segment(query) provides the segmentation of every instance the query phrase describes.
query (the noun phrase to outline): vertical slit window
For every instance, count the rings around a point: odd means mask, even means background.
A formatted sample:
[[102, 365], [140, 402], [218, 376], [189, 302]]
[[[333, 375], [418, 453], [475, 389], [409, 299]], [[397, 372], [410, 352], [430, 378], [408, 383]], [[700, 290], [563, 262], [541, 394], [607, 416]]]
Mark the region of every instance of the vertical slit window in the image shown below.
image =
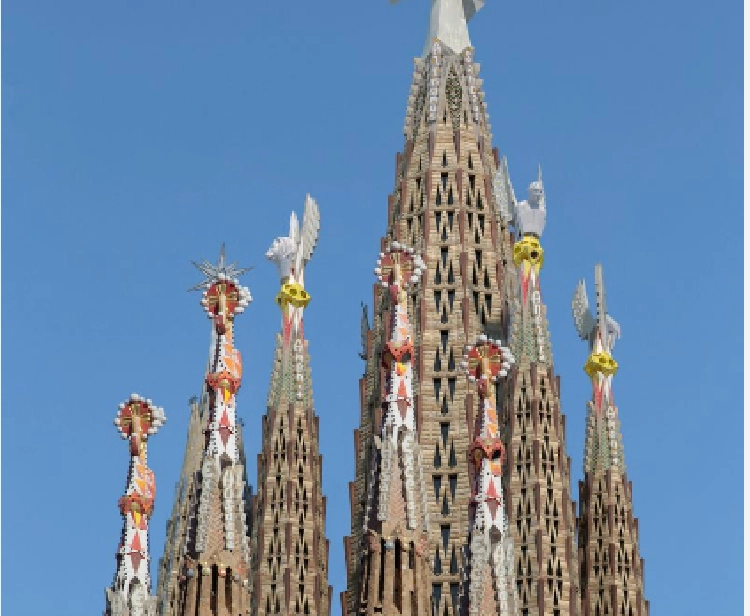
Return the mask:
[[444, 449], [447, 445], [447, 440], [449, 432], [450, 424], [448, 423], [444, 423], [440, 422], [440, 428], [441, 436]]
[[449, 393], [451, 401], [452, 403], [454, 396], [455, 392], [456, 378], [454, 377], [450, 377], [452, 378], [448, 378], [448, 385]]
[[442, 350], [444, 354], [445, 353], [447, 349], [447, 344], [448, 340], [449, 330], [441, 330], [440, 333]]
[[436, 504], [438, 502], [441, 486], [442, 480], [442, 476], [440, 475], [434, 475], [433, 478], [433, 484], [435, 495]]
[[444, 552], [447, 552], [450, 536], [450, 525], [441, 525], [440, 529], [441, 533], [442, 543]]

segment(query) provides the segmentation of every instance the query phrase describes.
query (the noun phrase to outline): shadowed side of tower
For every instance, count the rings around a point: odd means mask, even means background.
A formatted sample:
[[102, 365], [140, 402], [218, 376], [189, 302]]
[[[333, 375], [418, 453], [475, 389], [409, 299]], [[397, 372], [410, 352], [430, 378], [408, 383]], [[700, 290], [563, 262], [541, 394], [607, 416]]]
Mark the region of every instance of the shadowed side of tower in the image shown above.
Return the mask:
[[276, 298], [282, 313], [282, 327], [277, 339], [266, 414], [263, 418], [262, 450], [258, 458], [258, 492], [254, 500], [256, 527], [252, 550], [252, 587], [251, 614], [264, 616], [272, 614], [329, 616], [332, 590], [328, 583], [328, 562], [329, 544], [325, 534], [326, 500], [322, 492], [322, 456], [319, 451], [319, 421], [314, 412], [308, 343], [304, 335], [303, 311], [311, 299], [304, 286], [304, 268], [313, 253], [319, 230], [319, 213], [317, 204], [308, 196], [301, 230], [296, 216], [292, 213], [289, 236], [275, 240], [267, 255], [280, 268], [281, 288]]
[[596, 317], [590, 312], [584, 281], [579, 282], [573, 301], [574, 322], [581, 338], [589, 342], [590, 354], [584, 368], [592, 382], [592, 399], [587, 404], [586, 432], [584, 458], [584, 479], [579, 485], [581, 508], [578, 520], [582, 609], [583, 616], [611, 615], [616, 616], [649, 616], [649, 604], [644, 595], [644, 564], [639, 551], [638, 520], [633, 516], [632, 487], [626, 475], [618, 409], [614, 401], [612, 381], [618, 367], [611, 353], [615, 342], [620, 336], [620, 325], [608, 314], [601, 265], [596, 265]]

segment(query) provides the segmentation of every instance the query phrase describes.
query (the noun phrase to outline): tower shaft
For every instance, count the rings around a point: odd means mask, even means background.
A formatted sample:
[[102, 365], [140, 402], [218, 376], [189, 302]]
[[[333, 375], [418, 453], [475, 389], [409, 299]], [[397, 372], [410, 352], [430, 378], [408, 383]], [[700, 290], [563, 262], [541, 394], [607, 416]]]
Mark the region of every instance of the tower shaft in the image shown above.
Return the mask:
[[578, 521], [578, 547], [580, 555], [582, 616], [605, 614], [632, 616], [649, 616], [649, 604], [644, 595], [644, 563], [640, 556], [637, 519], [633, 516], [632, 487], [626, 474], [618, 409], [614, 401], [612, 382], [618, 367], [611, 354], [615, 341], [620, 335], [620, 327], [608, 313], [601, 266], [596, 266], [597, 318], [589, 312], [584, 282], [579, 283], [573, 303], [574, 318], [580, 336], [588, 341], [590, 354], [584, 368], [592, 382], [592, 399], [587, 404], [586, 433], [584, 460], [584, 480], [579, 482], [580, 514]]
[[289, 237], [277, 238], [266, 256], [278, 265], [282, 287], [276, 299], [281, 309], [282, 323], [277, 339], [266, 413], [263, 418], [262, 449], [258, 459], [258, 493], [254, 500], [256, 527], [252, 550], [252, 585], [251, 614], [255, 616], [275, 614], [329, 616], [332, 590], [328, 583], [328, 564], [329, 544], [325, 534], [326, 500], [322, 492], [322, 456], [319, 451], [319, 421], [314, 411], [308, 342], [305, 338], [303, 312], [311, 298], [304, 287], [304, 268], [314, 250], [319, 228], [319, 210], [314, 200], [307, 195], [302, 230], [295, 214], [291, 215]]
[[106, 607], [103, 616], [156, 616], [156, 597], [151, 596], [149, 536], [149, 520], [153, 511], [155, 496], [155, 480], [153, 471], [147, 466], [147, 441], [150, 435], [154, 435], [166, 419], [163, 409], [156, 406], [134, 393], [128, 402], [121, 404], [115, 423], [123, 439], [129, 440], [130, 458], [126, 492], [118, 502], [123, 521], [123, 527], [117, 555], [117, 570], [111, 587], [106, 589]]
[[375, 427], [378, 436], [371, 442], [367, 453], [373, 471], [366, 486], [366, 508], [363, 514], [364, 549], [357, 559], [357, 566], [362, 575], [357, 597], [353, 599], [352, 613], [359, 615], [388, 614], [395, 616], [431, 616], [428, 530], [429, 520], [422, 459], [416, 427], [416, 412], [414, 390], [414, 329], [408, 307], [409, 301], [408, 290], [418, 283], [426, 264], [410, 249], [393, 242], [380, 257], [376, 271], [382, 289], [387, 289], [386, 342], [381, 352], [380, 364], [383, 383]]
[[[330, 614], [330, 589], [327, 579], [329, 545], [325, 535], [326, 500], [322, 493], [322, 456], [319, 452], [319, 421], [313, 410], [308, 345], [302, 337], [292, 341], [278, 335], [266, 414], [263, 418], [262, 450], [258, 458], [258, 490], [254, 500], [254, 512], [256, 523], [252, 562], [252, 615], [289, 614], [306, 614], [325, 616]], [[301, 400], [296, 397], [300, 381], [303, 385]]]
[[205, 262], [197, 266], [207, 278], [196, 287], [205, 289], [201, 302], [212, 324], [209, 358], [201, 404], [192, 404], [188, 441], [181, 477], [171, 518], [167, 525], [167, 538], [164, 555], [160, 562], [159, 609], [162, 616], [234, 616], [247, 614], [249, 593], [248, 588], [249, 561], [247, 501], [249, 496], [240, 428], [236, 415], [236, 396], [242, 380], [242, 364], [240, 352], [234, 345], [234, 320], [251, 301], [249, 290], [241, 286], [236, 278], [243, 271], [226, 264], [223, 246], [218, 266]]
[[537, 279], [531, 274], [530, 288], [525, 298], [521, 287], [530, 281], [524, 281], [523, 262], [520, 267], [516, 294], [511, 340], [511, 348], [518, 359], [518, 366], [511, 378], [503, 417], [508, 445], [507, 477], [508, 505], [515, 550], [514, 568], [518, 590], [519, 608], [521, 614], [545, 616], [579, 615], [578, 570], [575, 537], [575, 507], [570, 494], [570, 462], [565, 445], [565, 417], [560, 409], [559, 378], [555, 376], [549, 350], [545, 308], [541, 303]]

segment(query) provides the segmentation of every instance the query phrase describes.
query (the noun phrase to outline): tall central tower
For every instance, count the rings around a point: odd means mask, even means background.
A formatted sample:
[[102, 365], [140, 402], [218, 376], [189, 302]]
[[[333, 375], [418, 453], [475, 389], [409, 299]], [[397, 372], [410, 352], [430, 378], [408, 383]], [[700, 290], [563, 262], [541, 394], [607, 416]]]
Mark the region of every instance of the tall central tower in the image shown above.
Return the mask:
[[[483, 0], [431, 0], [429, 31], [422, 58], [416, 58], [404, 125], [405, 148], [397, 157], [395, 189], [388, 201], [387, 231], [382, 246], [399, 242], [422, 255], [427, 266], [418, 285], [405, 301], [414, 326], [414, 409], [428, 495], [431, 613], [441, 616], [476, 613], [490, 603], [472, 606], [470, 597], [491, 596], [485, 581], [468, 574], [473, 569], [470, 530], [476, 523], [477, 471], [469, 457], [474, 438], [499, 439], [508, 455], [502, 467], [502, 488], [510, 524], [507, 538], [493, 540], [492, 546], [514, 546], [506, 556], [507, 579], [499, 569], [483, 568], [495, 587], [499, 611], [517, 601], [518, 614], [576, 614], [577, 574], [573, 550], [575, 513], [570, 498], [568, 466], [564, 443], [564, 421], [561, 417], [538, 281], [538, 252], [533, 251], [533, 230], [516, 238], [519, 225], [505, 163], [492, 148], [491, 128], [467, 23], [482, 6]], [[356, 477], [350, 488], [352, 515], [351, 536], [344, 539], [349, 581], [342, 599], [345, 614], [356, 615], [364, 583], [363, 554], [367, 553], [368, 495], [377, 476], [375, 451], [382, 428], [381, 400], [387, 377], [379, 361], [389, 339], [389, 293], [378, 285], [374, 290], [374, 319], [365, 334], [366, 371], [360, 385], [362, 406], [359, 429], [355, 433]], [[477, 427], [477, 393], [460, 369], [464, 352], [481, 336], [510, 342], [518, 363], [485, 401], [497, 410], [497, 422]], [[514, 591], [496, 588], [509, 579]], [[519, 403], [522, 409], [520, 421], [514, 412]], [[536, 192], [528, 202], [538, 203]]]

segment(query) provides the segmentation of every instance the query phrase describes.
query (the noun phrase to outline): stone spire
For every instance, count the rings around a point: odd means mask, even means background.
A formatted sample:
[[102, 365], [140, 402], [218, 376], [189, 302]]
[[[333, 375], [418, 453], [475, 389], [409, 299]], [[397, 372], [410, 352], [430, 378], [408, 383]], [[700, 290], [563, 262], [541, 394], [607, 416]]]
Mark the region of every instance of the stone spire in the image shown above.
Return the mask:
[[289, 236], [275, 239], [266, 256], [278, 266], [282, 287], [276, 299], [281, 309], [281, 330], [278, 334], [266, 414], [263, 418], [262, 450], [258, 458], [258, 492], [254, 502], [256, 524], [252, 552], [252, 589], [251, 612], [253, 616], [273, 614], [329, 616], [332, 590], [328, 583], [328, 542], [325, 536], [326, 499], [322, 494], [322, 457], [319, 452], [319, 423], [313, 409], [308, 343], [304, 336], [303, 312], [311, 298], [304, 286], [304, 270], [312, 255], [319, 233], [319, 208], [308, 194], [301, 230], [297, 217], [292, 213]]
[[150, 595], [151, 589], [149, 566], [150, 558], [148, 543], [149, 519], [153, 511], [155, 495], [154, 473], [147, 467], [147, 441], [150, 435], [154, 435], [166, 420], [164, 410], [134, 393], [126, 403], [120, 404], [118, 413], [114, 422], [123, 439], [129, 441], [130, 461], [126, 492], [119, 502], [120, 511], [123, 518], [123, 528], [117, 555], [117, 569], [112, 586], [106, 589], [106, 607], [103, 616], [156, 616], [156, 597]]
[[203, 289], [202, 305], [213, 325], [204, 392], [200, 402], [192, 403], [187, 448], [173, 514], [167, 526], [167, 541], [161, 565], [162, 578], [159, 585], [160, 613], [165, 616], [232, 616], [247, 614], [249, 559], [247, 505], [248, 492], [240, 432], [236, 416], [236, 395], [241, 383], [242, 365], [240, 352], [234, 346], [234, 322], [236, 315], [244, 311], [251, 300], [249, 290], [239, 284], [238, 277], [246, 271], [226, 262], [223, 245], [218, 264], [202, 263], [196, 265], [206, 278], [193, 289]]
[[[164, 552], [159, 561], [159, 578], [157, 592], [159, 615], [177, 614], [180, 593], [184, 590], [186, 543], [190, 537], [192, 503], [199, 486], [200, 471], [210, 408], [209, 390], [204, 381], [203, 395], [191, 399], [189, 404], [190, 410], [187, 441], [180, 477], [175, 489], [172, 512], [167, 522]], [[246, 466], [242, 434], [242, 423], [240, 419], [236, 424], [240, 461], [243, 468], [244, 501], [248, 536], [252, 525], [250, 506], [251, 492], [244, 470]]]
[[409, 292], [417, 285], [426, 266], [412, 248], [393, 241], [379, 257], [375, 273], [382, 288], [388, 291], [387, 340], [382, 350], [380, 365], [384, 380], [380, 407], [376, 420], [377, 435], [372, 441], [368, 452], [373, 470], [367, 484], [367, 504], [362, 523], [366, 541], [359, 563], [362, 579], [353, 613], [361, 616], [377, 614], [431, 616], [429, 544], [428, 539], [429, 519], [422, 461], [416, 423], [414, 391], [414, 332], [409, 311]]
[[573, 301], [573, 318], [580, 337], [588, 342], [590, 353], [584, 368], [592, 382], [592, 399], [587, 405], [586, 436], [584, 458], [584, 481], [579, 482], [581, 509], [578, 521], [578, 546], [580, 557], [582, 616], [605, 614], [632, 616], [648, 616], [649, 605], [644, 596], [644, 564], [639, 552], [638, 521], [633, 515], [632, 486], [626, 475], [618, 410], [614, 402], [612, 380], [619, 367], [611, 355], [615, 342], [620, 336], [620, 327], [607, 311], [601, 264], [595, 270], [596, 300], [596, 318], [590, 310], [584, 281], [579, 282]]
[[565, 418], [560, 409], [559, 378], [555, 376], [545, 307], [542, 300], [541, 271], [544, 264], [544, 251], [540, 242], [545, 223], [546, 201], [540, 167], [537, 179], [529, 185], [528, 200], [517, 201], [507, 171], [507, 163], [503, 158], [493, 179], [497, 211], [504, 223], [514, 229], [511, 259], [513, 265], [505, 288], [511, 309], [509, 330], [510, 348], [519, 361], [511, 376], [504, 405], [503, 423], [508, 447], [507, 474], [508, 505], [515, 550], [514, 570], [517, 576], [519, 609], [530, 615], [579, 615], [578, 570], [575, 542], [575, 506], [571, 499], [570, 480], [570, 462], [565, 445]]
[[[514, 549], [508, 526], [502, 480], [504, 460], [504, 446], [500, 435], [496, 401], [498, 397], [497, 387], [500, 380], [506, 377], [514, 359], [509, 349], [501, 346], [500, 341], [488, 339], [486, 335], [480, 335], [475, 345], [468, 347], [461, 366], [476, 389], [478, 400], [473, 444], [469, 453], [470, 469], [474, 482], [468, 564], [466, 568], [467, 583], [461, 612], [476, 616], [495, 614], [503, 616], [517, 614], [517, 601], [514, 570]], [[471, 398], [467, 395], [467, 402], [471, 404]]]
[[[512, 251], [507, 223], [496, 215], [492, 184], [499, 162], [491, 145], [492, 135], [477, 62], [467, 36], [450, 36], [448, 25], [458, 23], [460, 33], [466, 33], [458, 12], [463, 10], [463, 21], [472, 14], [465, 5], [479, 9], [481, 3], [434, 2], [429, 47], [424, 57], [416, 59], [404, 126], [405, 147], [396, 160], [395, 188], [389, 199], [385, 246], [396, 242], [413, 247], [427, 263], [420, 285], [406, 303], [414, 331], [414, 409], [428, 492], [430, 576], [432, 610], [438, 616], [452, 616], [461, 613], [462, 586], [466, 578], [472, 489], [466, 458], [472, 442], [476, 413], [469, 385], [459, 366], [466, 345], [473, 344], [481, 332], [492, 338], [506, 338], [509, 311], [504, 290]], [[345, 539], [349, 582], [343, 600], [346, 615], [357, 614], [364, 581], [362, 555], [368, 552], [366, 521], [368, 487], [376, 470], [369, 453], [381, 430], [379, 415], [388, 375], [381, 370], [381, 357], [390, 337], [389, 294], [381, 287], [376, 287], [364, 379], [360, 382], [362, 406], [359, 427], [355, 434], [356, 478], [350, 488], [352, 515], [351, 536]]]

